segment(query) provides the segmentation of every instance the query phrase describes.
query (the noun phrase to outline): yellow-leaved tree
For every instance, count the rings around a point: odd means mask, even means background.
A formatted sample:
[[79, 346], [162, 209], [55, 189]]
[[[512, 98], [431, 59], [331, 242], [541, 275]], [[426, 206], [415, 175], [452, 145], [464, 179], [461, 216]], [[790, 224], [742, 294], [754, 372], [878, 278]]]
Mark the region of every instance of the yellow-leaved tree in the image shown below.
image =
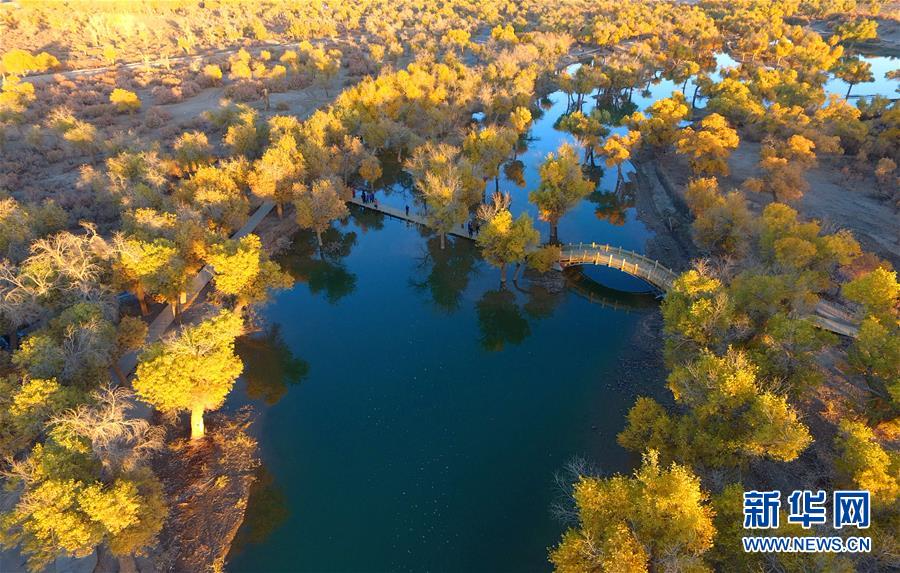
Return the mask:
[[727, 160], [733, 150], [738, 147], [739, 139], [737, 132], [729, 126], [728, 121], [721, 115], [714, 113], [704, 118], [700, 123], [700, 129], [696, 130], [690, 127], [683, 129], [680, 136], [676, 142], [677, 151], [688, 156], [689, 162], [695, 174], [702, 175], [727, 175], [729, 171]]
[[347, 216], [348, 212], [345, 201], [348, 194], [346, 186], [336, 177], [328, 177], [316, 180], [311, 186], [296, 184], [293, 190], [295, 197], [294, 201], [297, 223], [301, 228], [312, 229], [316, 234], [317, 241], [319, 246], [323, 246], [322, 234], [331, 224], [333, 220], [339, 219]]
[[283, 272], [277, 263], [269, 259], [258, 236], [251, 234], [239, 239], [229, 239], [213, 246], [207, 251], [207, 260], [215, 270], [214, 284], [217, 292], [234, 300], [234, 308], [238, 313], [247, 305], [265, 301], [270, 290], [281, 288], [288, 288], [293, 284], [290, 276]]
[[133, 386], [140, 397], [163, 412], [191, 411], [191, 439], [203, 438], [205, 432], [203, 417], [205, 411], [219, 408], [243, 369], [242, 364], [234, 350], [235, 339], [243, 332], [243, 321], [236, 312], [222, 311], [194, 326], [187, 327], [173, 337], [153, 344], [140, 355]]
[[606, 479], [581, 475], [574, 487], [573, 495], [580, 523], [566, 532], [559, 545], [550, 552], [550, 560], [558, 573], [580, 573], [588, 571], [616, 571], [632, 573], [667, 570], [690, 571], [709, 571], [702, 557], [712, 546], [715, 529], [712, 521], [714, 513], [708, 503], [707, 494], [700, 488], [700, 481], [688, 467], [673, 463], [668, 467], [661, 467], [656, 452], [651, 450], [644, 455], [643, 464], [632, 477], [617, 475]]
[[539, 187], [529, 194], [529, 199], [538, 206], [540, 219], [549, 222], [551, 226], [551, 241], [556, 241], [558, 237], [558, 223], [563, 215], [591, 193], [594, 188], [594, 184], [583, 176], [579, 160], [573, 147], [565, 143], [558, 150], [556, 154], [550, 153], [541, 165], [539, 170], [541, 179]]

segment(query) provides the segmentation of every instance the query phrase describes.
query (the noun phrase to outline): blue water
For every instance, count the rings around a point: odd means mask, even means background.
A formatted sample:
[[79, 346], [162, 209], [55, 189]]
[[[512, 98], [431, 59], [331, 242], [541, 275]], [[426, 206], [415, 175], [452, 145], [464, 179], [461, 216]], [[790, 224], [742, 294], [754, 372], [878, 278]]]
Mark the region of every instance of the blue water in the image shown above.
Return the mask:
[[[586, 269], [588, 277], [611, 288], [594, 287], [589, 296], [574, 285], [555, 294], [527, 279], [501, 289], [498, 270], [482, 262], [472, 242], [451, 238], [446, 251], [423, 229], [354, 208], [351, 216], [327, 233], [324, 256], [317, 255], [312, 234], [300, 232], [282, 263], [298, 280], [294, 289], [279, 294], [260, 314], [264, 332], [241, 343], [247, 370], [229, 405], [253, 403], [261, 414], [254, 428], [260, 442], [263, 464], [227, 569], [232, 572], [548, 571], [547, 548], [556, 543], [566, 526], [550, 510], [562, 494], [554, 478], [572, 458], [585, 457], [605, 472], [629, 471], [637, 461], [614, 441], [636, 396], [663, 394], [663, 373], [652, 366], [623, 381], [623, 357], [630, 354], [639, 321], [657, 307], [651, 295], [621, 293], [647, 290], [641, 281], [607, 268]], [[615, 170], [600, 174], [596, 192], [560, 220], [559, 233], [562, 242], [608, 242], [641, 252], [650, 233], [636, 217], [630, 188], [615, 190]], [[519, 154], [524, 184], [502, 175], [499, 188], [511, 194], [513, 213], [530, 212], [545, 240], [550, 232], [526, 197], [539, 184], [538, 167], [545, 155], [574, 138], [552, 127], [566, 108], [565, 94], [550, 94], [529, 134], [527, 148]], [[378, 190], [380, 202], [419, 208], [410, 182], [401, 178]], [[884, 68], [896, 67], [896, 60], [871, 58], [879, 83], [855, 87], [858, 93], [891, 95], [897, 84], [883, 81]], [[651, 87], [649, 96], [634, 90], [634, 102], [638, 110], [682, 87], [665, 81]], [[843, 95], [847, 87], [835, 79], [827, 89]], [[720, 56], [722, 66], [734, 63]]]

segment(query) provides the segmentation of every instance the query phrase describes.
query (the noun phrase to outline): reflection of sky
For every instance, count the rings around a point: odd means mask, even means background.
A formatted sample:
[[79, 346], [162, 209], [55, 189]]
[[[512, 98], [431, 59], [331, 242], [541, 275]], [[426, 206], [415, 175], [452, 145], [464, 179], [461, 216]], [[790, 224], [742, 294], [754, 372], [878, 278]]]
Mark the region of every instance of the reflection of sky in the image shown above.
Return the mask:
[[[886, 73], [900, 68], [900, 58], [880, 57], [864, 57], [860, 59], [870, 63], [874, 78], [874, 82], [854, 85], [851, 95], [851, 101], [854, 95], [858, 95], [871, 97], [877, 95], [889, 98], [899, 97], [896, 90], [900, 85], [897, 80], [889, 80], [885, 78]], [[839, 78], [833, 77], [826, 83], [825, 89], [829, 93], [834, 93], [843, 97], [847, 93], [848, 84]]]
[[[893, 98], [898, 96], [896, 90], [900, 85], [896, 80], [889, 80], [884, 77], [887, 72], [897, 69], [900, 64], [900, 59], [888, 57], [862, 57], [861, 59], [871, 63], [874, 82], [855, 85], [851, 94], [851, 100], [857, 94], [868, 96], [880, 95], [884, 97]], [[680, 91], [682, 86], [669, 80], [664, 80], [650, 86], [650, 96], [645, 98], [640, 89], [635, 89], [632, 100], [641, 110], [645, 109], [656, 100], [668, 97], [675, 91]], [[728, 67], [737, 67], [739, 63], [725, 53], [721, 53], [716, 56], [718, 68], [710, 77], [717, 82], [721, 80], [721, 70]], [[842, 80], [832, 76], [826, 84], [825, 89], [827, 94], [833, 93], [843, 97], [846, 93], [848, 84]], [[690, 101], [697, 86], [693, 79], [688, 81], [685, 91], [686, 98]], [[705, 105], [705, 99], [698, 97], [696, 107], [702, 109]], [[577, 69], [578, 63], [571, 70]]]

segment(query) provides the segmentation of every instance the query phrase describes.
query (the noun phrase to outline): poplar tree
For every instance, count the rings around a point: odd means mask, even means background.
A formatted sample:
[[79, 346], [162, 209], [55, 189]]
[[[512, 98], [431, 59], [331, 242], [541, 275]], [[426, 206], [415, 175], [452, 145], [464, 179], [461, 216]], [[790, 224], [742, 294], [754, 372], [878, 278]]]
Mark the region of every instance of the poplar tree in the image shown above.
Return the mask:
[[150, 295], [173, 304], [177, 302], [187, 283], [186, 264], [174, 242], [168, 239], [158, 238], [151, 241], [144, 241], [120, 235], [114, 241], [116, 256], [114, 268], [120, 281], [137, 297], [144, 315], [148, 314], [149, 310], [146, 303], [146, 296]]
[[243, 333], [243, 321], [237, 313], [224, 310], [194, 326], [185, 327], [177, 335], [151, 345], [140, 355], [133, 385], [139, 397], [163, 412], [176, 413], [189, 410], [191, 417], [191, 439], [196, 440], [204, 437], [205, 432], [203, 416], [205, 411], [219, 409], [243, 368], [234, 350], [235, 339]]
[[424, 196], [428, 210], [426, 217], [428, 225], [438, 233], [442, 251], [445, 247], [445, 240], [446, 234], [461, 225], [466, 219], [468, 215], [468, 209], [465, 199], [463, 184], [456, 170], [451, 169], [443, 173], [430, 171], [425, 173], [423, 178], [416, 181], [417, 186]]
[[530, 251], [538, 245], [540, 239], [539, 232], [534, 229], [531, 218], [527, 213], [522, 213], [517, 219], [513, 219], [512, 215], [508, 209], [509, 197], [495, 193], [492, 206], [479, 209], [479, 218], [484, 221], [484, 226], [480, 229], [477, 240], [485, 259], [491, 264], [500, 268], [502, 284], [506, 282], [506, 269], [508, 264], [517, 264], [515, 281], [522, 263], [524, 263]]
[[558, 224], [563, 215], [591, 193], [594, 187], [590, 180], [586, 179], [581, 170], [581, 165], [572, 146], [565, 144], [558, 149], [556, 154], [550, 153], [541, 165], [539, 170], [541, 179], [539, 188], [529, 194], [529, 199], [538, 206], [540, 219], [551, 223], [551, 240], [557, 240], [558, 234]]
[[622, 170], [622, 164], [630, 158], [633, 151], [640, 141], [640, 131], [630, 131], [625, 135], [613, 134], [605, 140], [599, 150], [599, 152], [605, 159], [605, 165], [609, 168], [616, 167], [617, 171], [617, 188], [623, 179]]
[[845, 95], [845, 99], [849, 99], [852, 87], [860, 83], [866, 83], [874, 81], [874, 76], [871, 70], [871, 64], [858, 58], [851, 58], [843, 61], [837, 65], [834, 71], [835, 75], [844, 81], [848, 84], [848, 89]]
[[251, 179], [251, 188], [254, 194], [264, 199], [275, 202], [279, 219], [283, 214], [283, 204], [290, 201], [293, 197], [294, 185], [302, 180], [305, 173], [305, 159], [298, 148], [296, 139], [291, 135], [283, 135], [271, 146], [267, 149], [263, 155], [254, 165], [254, 169]]
[[235, 310], [239, 312], [247, 304], [263, 302], [271, 289], [288, 288], [292, 283], [290, 277], [282, 271], [278, 264], [270, 260], [262, 247], [260, 239], [255, 235], [251, 234], [237, 240], [227, 240], [212, 246], [207, 253], [207, 260], [215, 271], [214, 282], [216, 291], [235, 300]]
[[739, 139], [736, 131], [728, 125], [727, 121], [723, 116], [713, 113], [700, 120], [699, 131], [689, 127], [683, 129], [676, 143], [677, 152], [687, 155], [692, 169], [696, 175], [728, 175], [729, 171], [727, 160], [733, 150], [738, 147]]
[[561, 541], [550, 553], [550, 560], [558, 573], [582, 573], [588, 571], [614, 571], [629, 573], [669, 570], [678, 571], [711, 571], [703, 560], [704, 554], [712, 548], [715, 529], [713, 522], [714, 512], [697, 476], [688, 467], [674, 463], [667, 467], [661, 466], [656, 451], [644, 453], [642, 466], [631, 477], [616, 475], [608, 479], [581, 475], [572, 492], [579, 524], [565, 532]]
[[323, 246], [322, 233], [330, 226], [332, 221], [348, 216], [348, 211], [345, 203], [348, 194], [347, 189], [340, 180], [334, 177], [329, 177], [317, 180], [310, 186], [296, 184], [294, 188], [294, 202], [297, 222], [301, 228], [312, 229], [315, 233], [319, 247]]
[[40, 572], [58, 556], [85, 557], [96, 551], [98, 545], [106, 545], [114, 555], [124, 561], [152, 546], [166, 518], [167, 510], [161, 484], [146, 464], [146, 456], [162, 447], [162, 428], [150, 426], [146, 421], [128, 416], [133, 404], [130, 391], [120, 388], [93, 393], [91, 404], [83, 404], [55, 416], [51, 421], [48, 439], [42, 444], [36, 444], [25, 458], [13, 461], [6, 476], [24, 488], [14, 507], [0, 518], [0, 542], [6, 547], [18, 547], [27, 557], [28, 571]]
[[482, 129], [470, 131], [463, 142], [463, 151], [473, 163], [479, 167], [479, 171], [485, 179], [495, 178], [495, 188], [499, 191], [499, 173], [500, 165], [511, 153], [518, 137], [517, 132], [511, 128], [495, 126], [488, 126]]

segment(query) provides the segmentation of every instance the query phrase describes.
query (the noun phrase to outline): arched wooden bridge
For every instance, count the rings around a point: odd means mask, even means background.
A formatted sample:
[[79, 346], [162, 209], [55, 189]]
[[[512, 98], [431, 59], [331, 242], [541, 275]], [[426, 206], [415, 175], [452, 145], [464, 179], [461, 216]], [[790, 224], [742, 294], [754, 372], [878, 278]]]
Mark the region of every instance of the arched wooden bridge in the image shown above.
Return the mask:
[[[590, 243], [571, 244], [562, 245], [560, 263], [562, 267], [581, 265], [598, 265], [613, 268], [642, 279], [663, 292], [668, 291], [679, 275], [654, 260], [635, 252], [606, 244]], [[819, 299], [812, 318], [820, 328], [845, 336], [854, 338], [858, 336], [858, 323], [851, 314], [832, 303]]]
[[561, 246], [560, 266], [565, 267], [579, 265], [596, 265], [614, 268], [642, 279], [662, 291], [667, 291], [673, 284], [678, 274], [662, 265], [657, 261], [632, 251], [606, 244], [592, 243], [572, 243]]

